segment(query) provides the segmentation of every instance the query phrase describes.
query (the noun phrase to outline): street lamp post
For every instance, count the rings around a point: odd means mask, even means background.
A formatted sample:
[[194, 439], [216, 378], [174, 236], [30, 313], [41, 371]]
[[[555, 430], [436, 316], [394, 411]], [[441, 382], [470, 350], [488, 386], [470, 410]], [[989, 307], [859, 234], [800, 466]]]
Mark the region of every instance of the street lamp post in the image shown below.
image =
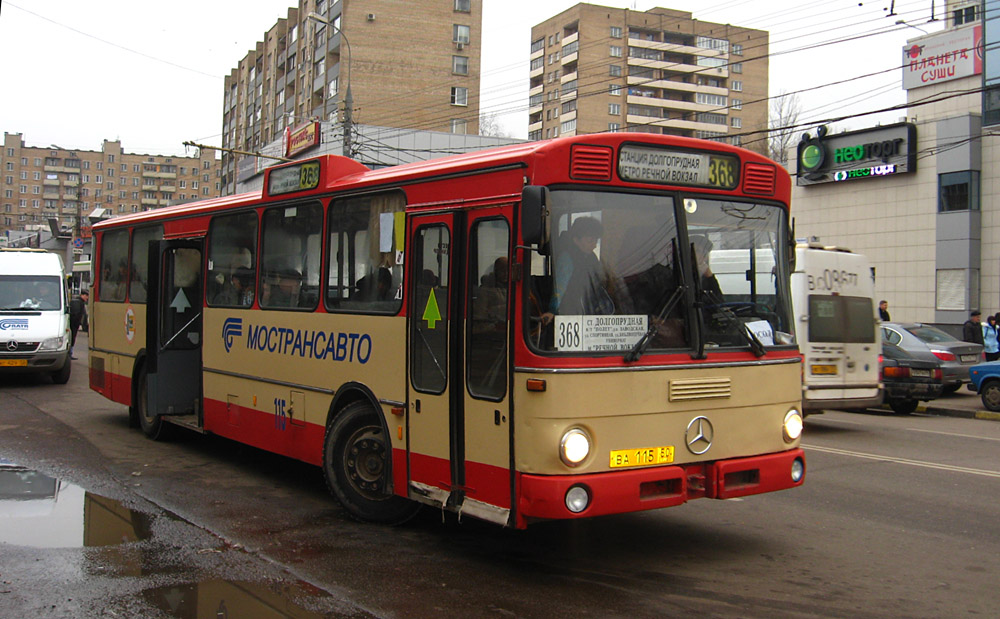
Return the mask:
[[[353, 55], [349, 41], [343, 31], [327, 19], [313, 11], [306, 16], [309, 19], [328, 26], [340, 35], [347, 48], [348, 55], [347, 59], [346, 88], [344, 100], [344, 115], [343, 126], [344, 130], [343, 143], [343, 156], [352, 157], [353, 109], [353, 99], [351, 89], [351, 63]], [[326, 98], [328, 94], [327, 89], [328, 85], [324, 83], [324, 110]]]

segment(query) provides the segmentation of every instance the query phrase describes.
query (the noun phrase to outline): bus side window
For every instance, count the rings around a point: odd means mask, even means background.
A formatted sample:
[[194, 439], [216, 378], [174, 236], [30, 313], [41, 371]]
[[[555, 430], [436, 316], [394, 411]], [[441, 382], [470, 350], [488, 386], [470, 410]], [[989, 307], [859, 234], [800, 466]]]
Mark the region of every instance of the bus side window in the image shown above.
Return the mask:
[[263, 275], [260, 302], [262, 307], [284, 309], [290, 308], [314, 309], [317, 301], [320, 277], [321, 247], [320, 237], [322, 228], [323, 210], [319, 203], [313, 202], [290, 206], [282, 206], [269, 209], [263, 215], [261, 260]]
[[210, 226], [208, 249], [208, 280], [206, 284], [207, 304], [211, 306], [234, 307], [248, 307], [253, 304], [256, 288], [256, 266], [258, 221], [256, 212], [251, 212], [214, 218]]
[[328, 241], [330, 260], [327, 276], [326, 305], [328, 309], [396, 314], [402, 305], [402, 285], [403, 267], [402, 263], [405, 197], [402, 192], [393, 191], [384, 193], [342, 200], [332, 203], [329, 220]]
[[129, 237], [129, 232], [126, 228], [105, 233], [102, 238], [101, 247], [101, 275], [98, 299], [102, 301], [124, 301], [126, 292]]

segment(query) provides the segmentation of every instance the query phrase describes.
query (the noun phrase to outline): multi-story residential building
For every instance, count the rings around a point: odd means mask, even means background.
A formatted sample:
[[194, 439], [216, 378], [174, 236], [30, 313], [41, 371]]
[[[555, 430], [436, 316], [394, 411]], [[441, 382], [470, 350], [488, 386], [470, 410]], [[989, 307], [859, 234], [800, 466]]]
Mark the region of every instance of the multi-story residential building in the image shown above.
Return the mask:
[[[286, 18], [277, 21], [225, 79], [222, 145], [227, 149], [252, 153], [281, 136], [286, 128], [294, 128], [310, 120], [338, 121], [349, 128], [352, 123], [477, 135], [478, 131], [482, 0], [436, 0], [432, 2], [401, 2], [394, 0], [299, 0], [297, 7], [290, 8]], [[234, 185], [240, 153], [223, 154], [223, 182]], [[344, 103], [349, 88], [353, 97], [351, 121], [346, 123]]]
[[212, 152], [205, 151], [194, 157], [169, 156], [125, 153], [120, 141], [104, 141], [100, 151], [70, 150], [53, 145], [48, 147], [27, 146], [21, 133], [5, 133], [0, 162], [3, 177], [0, 186], [0, 230], [23, 230], [32, 226], [46, 226], [49, 219], [57, 219], [61, 227], [76, 229], [77, 222], [86, 227], [86, 217], [98, 208], [105, 209], [107, 217], [220, 195], [219, 164]]
[[695, 20], [689, 12], [655, 7], [645, 12], [580, 3], [532, 28], [529, 103], [529, 139], [543, 139], [567, 135], [613, 131], [631, 131], [725, 140], [766, 154], [766, 132], [751, 140], [742, 139], [743, 134], [767, 129], [768, 63], [769, 34], [765, 31]]

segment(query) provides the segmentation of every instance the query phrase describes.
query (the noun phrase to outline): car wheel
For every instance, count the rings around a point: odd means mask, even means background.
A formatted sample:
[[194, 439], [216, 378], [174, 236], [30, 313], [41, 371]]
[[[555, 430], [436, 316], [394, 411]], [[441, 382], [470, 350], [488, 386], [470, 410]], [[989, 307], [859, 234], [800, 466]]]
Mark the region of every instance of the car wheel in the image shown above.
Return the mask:
[[957, 383], [955, 384], [949, 384], [944, 386], [943, 391], [944, 394], [952, 394], [957, 392], [961, 388], [961, 383]]
[[891, 400], [889, 404], [894, 412], [901, 415], [908, 415], [913, 413], [917, 408], [919, 403], [917, 400], [905, 399]]
[[981, 398], [984, 406], [987, 410], [995, 412], [1000, 412], [1000, 381], [991, 381], [981, 388]]

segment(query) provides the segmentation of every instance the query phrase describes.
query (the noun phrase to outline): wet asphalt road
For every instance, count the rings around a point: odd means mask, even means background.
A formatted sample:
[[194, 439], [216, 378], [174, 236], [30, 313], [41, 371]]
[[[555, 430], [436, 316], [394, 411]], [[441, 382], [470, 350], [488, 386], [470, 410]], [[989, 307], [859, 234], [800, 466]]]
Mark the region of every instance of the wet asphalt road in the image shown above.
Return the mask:
[[[89, 392], [81, 359], [68, 386], [0, 379], [0, 457], [82, 488], [98, 502], [108, 499], [145, 524], [144, 539], [106, 546], [47, 549], [0, 543], [0, 616], [216, 616], [386, 616], [658, 617], [663, 616], [895, 617], [994, 616], [1000, 600], [995, 581], [1000, 571], [1000, 424], [975, 420], [829, 413], [807, 420], [808, 482], [800, 489], [735, 501], [696, 501], [679, 508], [578, 522], [536, 524], [521, 533], [426, 510], [412, 523], [395, 529], [351, 522], [326, 492], [320, 470], [213, 437], [193, 435], [172, 443], [154, 443], [127, 427], [126, 409]], [[263, 601], [263, 606], [240, 612], [247, 600]]]

